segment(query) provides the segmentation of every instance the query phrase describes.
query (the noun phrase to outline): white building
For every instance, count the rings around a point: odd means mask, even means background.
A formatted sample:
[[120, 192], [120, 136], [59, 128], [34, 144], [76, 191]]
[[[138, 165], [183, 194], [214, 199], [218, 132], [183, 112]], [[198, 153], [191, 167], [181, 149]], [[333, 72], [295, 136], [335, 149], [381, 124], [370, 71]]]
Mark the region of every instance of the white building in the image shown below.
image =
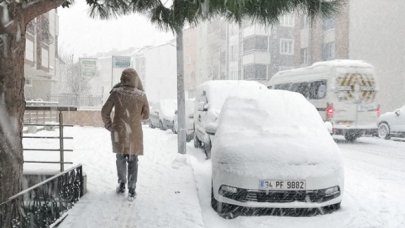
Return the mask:
[[138, 51], [133, 57], [135, 60], [135, 67], [143, 83], [148, 99], [151, 104], [158, 102], [163, 99], [177, 99], [177, 71], [176, 48], [175, 40], [173, 40], [164, 44], [156, 46], [144, 48]]

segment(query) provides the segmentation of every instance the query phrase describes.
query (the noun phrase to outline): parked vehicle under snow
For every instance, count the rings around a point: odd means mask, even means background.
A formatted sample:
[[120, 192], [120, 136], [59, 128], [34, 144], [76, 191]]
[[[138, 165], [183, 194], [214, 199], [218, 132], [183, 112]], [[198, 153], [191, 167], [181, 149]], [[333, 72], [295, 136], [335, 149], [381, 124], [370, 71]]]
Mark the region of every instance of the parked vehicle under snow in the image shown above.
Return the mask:
[[310, 103], [299, 93], [277, 90], [271, 90], [265, 91], [258, 90], [250, 92], [249, 96], [228, 98], [221, 111], [219, 122], [212, 150], [212, 204], [214, 208], [220, 215], [225, 216], [236, 212], [235, 208], [245, 207], [250, 208], [319, 208], [328, 207], [334, 209], [339, 208], [342, 198], [344, 179], [340, 151], [324, 124], [315, 107]]

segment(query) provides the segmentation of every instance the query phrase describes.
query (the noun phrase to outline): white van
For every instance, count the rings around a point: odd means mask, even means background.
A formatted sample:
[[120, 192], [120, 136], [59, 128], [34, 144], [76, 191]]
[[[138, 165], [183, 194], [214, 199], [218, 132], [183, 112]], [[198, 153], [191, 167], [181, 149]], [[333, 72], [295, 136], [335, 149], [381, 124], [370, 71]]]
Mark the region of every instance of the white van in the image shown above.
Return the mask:
[[194, 125], [195, 129], [194, 134], [194, 146], [197, 148], [202, 147], [208, 159], [210, 156], [210, 152], [212, 145], [211, 143], [215, 134], [218, 123], [218, 118], [222, 107], [226, 99], [231, 96], [243, 96], [244, 94], [248, 94], [253, 90], [267, 90], [266, 86], [258, 82], [253, 81], [235, 80], [211, 80], [203, 83], [196, 88], [195, 106], [194, 113]]
[[318, 62], [308, 67], [289, 70], [279, 72], [272, 77], [268, 84], [268, 88], [286, 90], [298, 92], [304, 95], [317, 109], [327, 125], [331, 126], [331, 134], [344, 135], [347, 141], [354, 141], [359, 137], [365, 135], [377, 135], [377, 128], [376, 121], [380, 113], [380, 107], [375, 102], [377, 91], [377, 87], [375, 77], [375, 71], [372, 65], [359, 60], [331, 60], [333, 61]]

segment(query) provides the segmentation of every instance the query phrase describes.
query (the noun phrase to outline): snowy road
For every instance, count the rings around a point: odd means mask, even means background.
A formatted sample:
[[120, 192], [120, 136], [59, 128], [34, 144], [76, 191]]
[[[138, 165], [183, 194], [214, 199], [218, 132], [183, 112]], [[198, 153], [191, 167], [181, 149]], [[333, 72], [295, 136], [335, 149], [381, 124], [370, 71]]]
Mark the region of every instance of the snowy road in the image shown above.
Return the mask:
[[[140, 160], [140, 171], [137, 191], [139, 196], [132, 204], [114, 193], [116, 182], [114, 157], [110, 150], [111, 145], [108, 132], [100, 128], [91, 128], [75, 127], [67, 130], [67, 136], [74, 136], [76, 140], [67, 145], [75, 148], [75, 153], [67, 155], [67, 160], [83, 164], [88, 180], [88, 192], [71, 211], [60, 227], [168, 227], [250, 227], [323, 227], [405, 227], [405, 142], [380, 140], [376, 138], [361, 138], [355, 143], [347, 144], [340, 138], [335, 138], [343, 153], [345, 169], [345, 189], [341, 210], [331, 214], [309, 217], [251, 216], [242, 216], [232, 220], [221, 219], [210, 207], [211, 164], [200, 150], [193, 148], [192, 142], [187, 145], [188, 156], [177, 155], [176, 136], [169, 131], [162, 131], [144, 127], [146, 154]], [[31, 165], [24, 168], [27, 170], [36, 170], [38, 166]], [[50, 156], [45, 154], [38, 157], [36, 153], [35, 158], [44, 158]], [[33, 155], [26, 154], [26, 159], [34, 159]], [[39, 145], [53, 146], [45, 141]], [[23, 144], [32, 146], [33, 142], [28, 141]], [[38, 134], [49, 134], [49, 132], [41, 132]]]

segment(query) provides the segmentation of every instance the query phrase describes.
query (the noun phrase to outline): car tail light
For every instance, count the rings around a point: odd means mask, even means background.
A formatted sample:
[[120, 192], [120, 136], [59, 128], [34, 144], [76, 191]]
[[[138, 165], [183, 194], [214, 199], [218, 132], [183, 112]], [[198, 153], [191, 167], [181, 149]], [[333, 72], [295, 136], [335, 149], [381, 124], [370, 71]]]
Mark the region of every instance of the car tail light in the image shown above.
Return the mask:
[[333, 104], [331, 103], [327, 103], [327, 106], [325, 111], [326, 113], [326, 120], [331, 120], [333, 118], [334, 112]]
[[381, 113], [381, 109], [379, 104], [376, 109], [376, 113], [377, 117], [380, 117]]

